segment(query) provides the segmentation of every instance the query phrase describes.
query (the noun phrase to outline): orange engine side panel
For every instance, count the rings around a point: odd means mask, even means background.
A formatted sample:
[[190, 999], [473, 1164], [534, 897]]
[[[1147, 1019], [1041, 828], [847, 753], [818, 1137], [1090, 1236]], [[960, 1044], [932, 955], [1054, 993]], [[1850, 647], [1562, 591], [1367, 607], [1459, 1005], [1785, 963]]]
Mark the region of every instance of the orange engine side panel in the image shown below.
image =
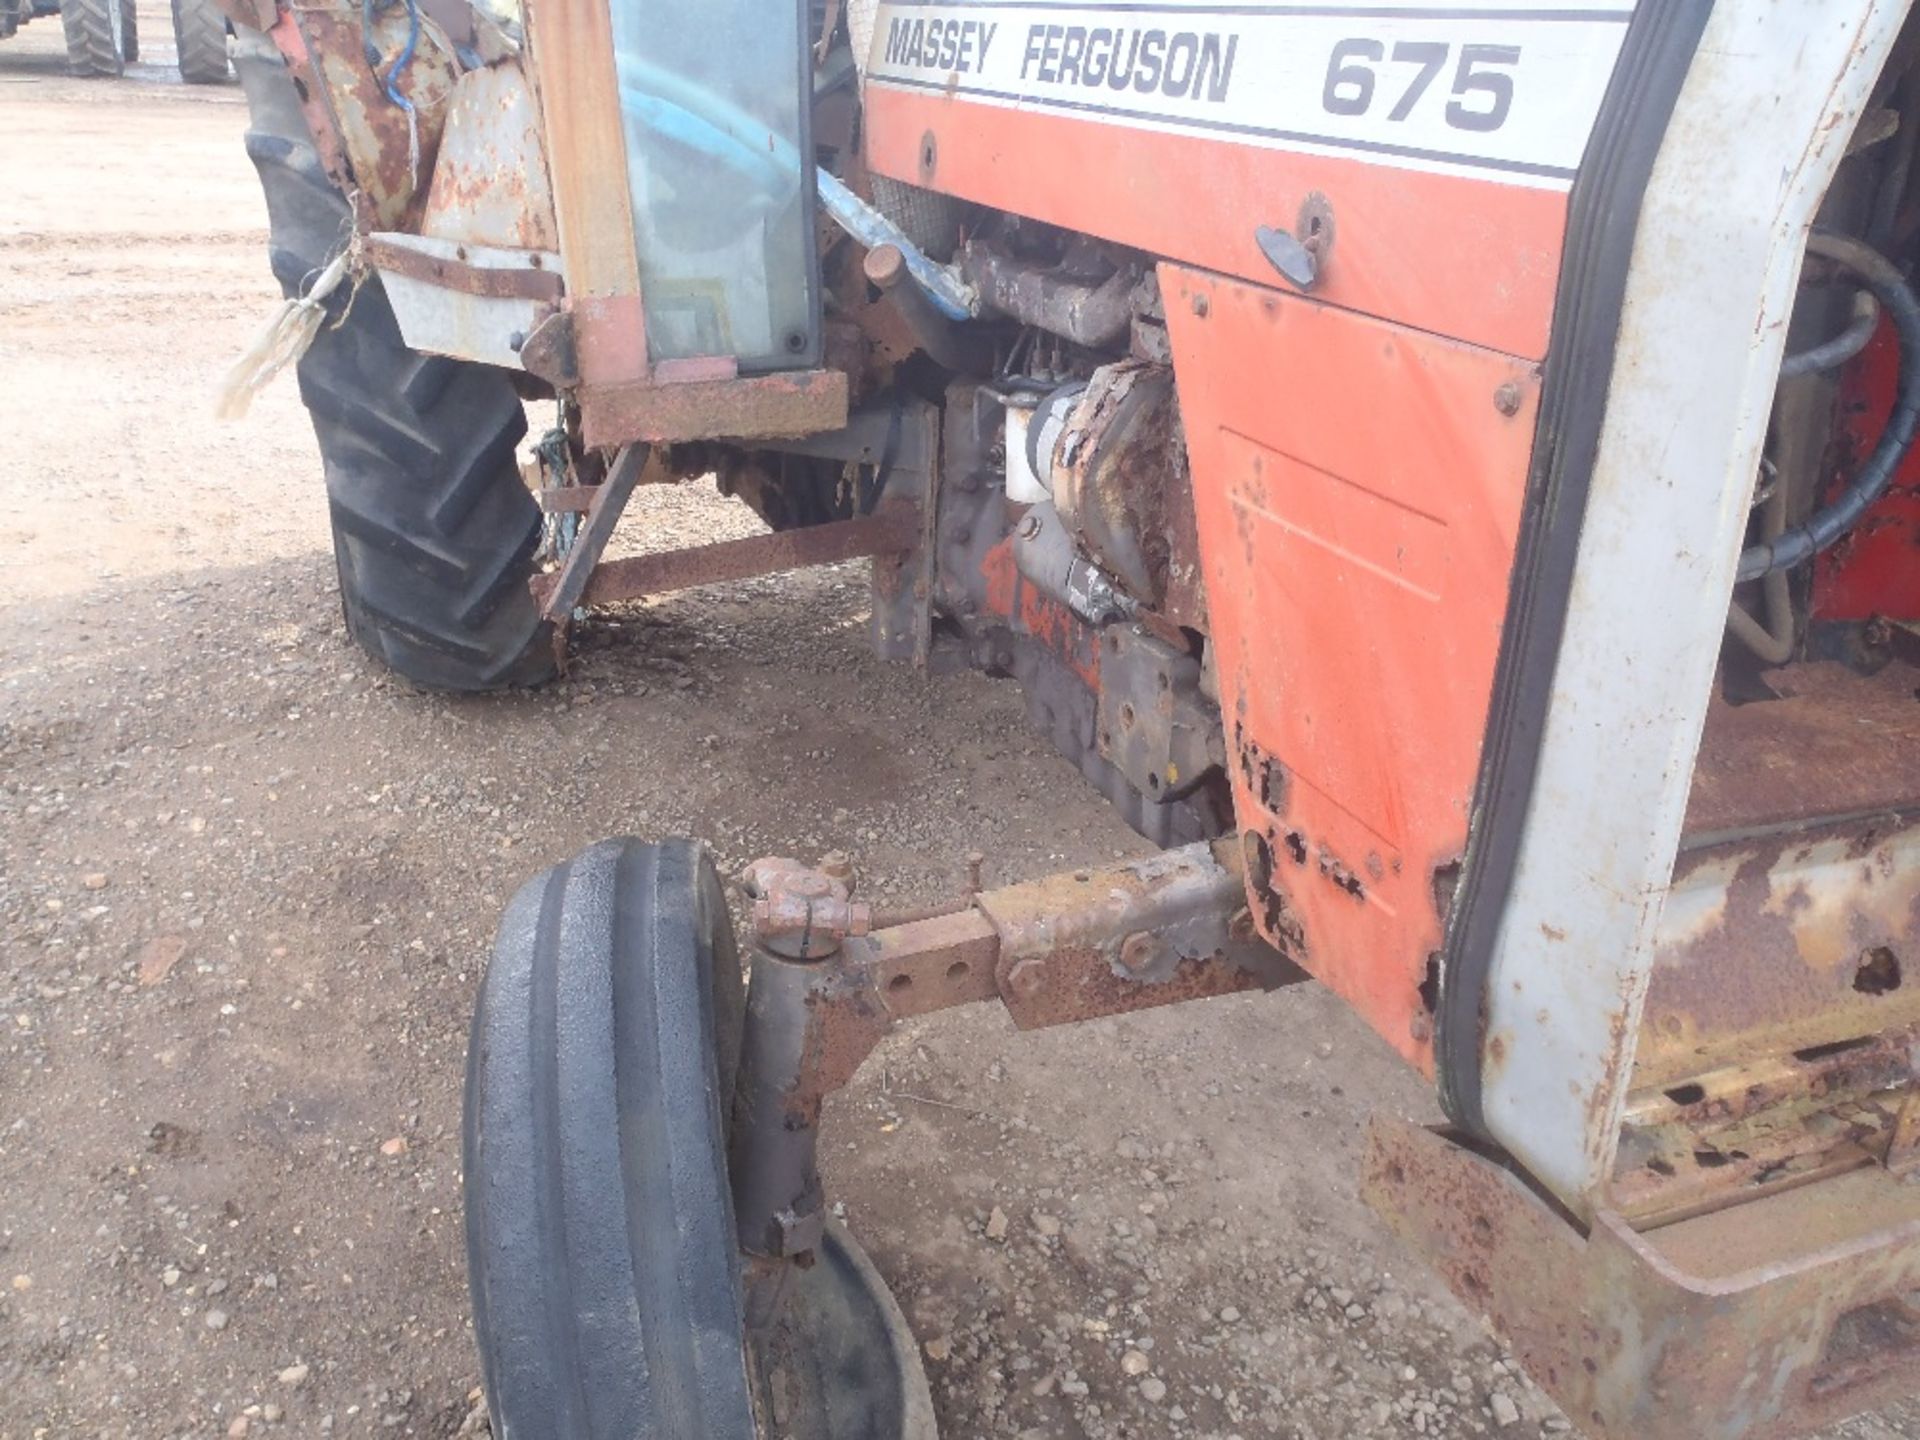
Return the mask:
[[1420, 988], [1442, 940], [1441, 904], [1465, 841], [1525, 487], [1539, 389], [1537, 368], [1523, 361], [1297, 297], [1172, 265], [1160, 269], [1187, 439], [1236, 811], [1247, 842], [1250, 902], [1264, 933], [1356, 1008], [1409, 1060], [1431, 1072], [1431, 1028]]
[[1531, 358], [1544, 358], [1567, 210], [1566, 188], [1535, 188], [1474, 176], [1396, 168], [1357, 159], [1238, 145], [1186, 134], [1143, 131], [874, 85], [866, 90], [868, 164], [879, 173], [1163, 256], [1264, 283], [1279, 278], [1254, 239], [1257, 225], [1294, 228], [1308, 195], [1321, 197], [1332, 210], [1335, 238], [1319, 299]]

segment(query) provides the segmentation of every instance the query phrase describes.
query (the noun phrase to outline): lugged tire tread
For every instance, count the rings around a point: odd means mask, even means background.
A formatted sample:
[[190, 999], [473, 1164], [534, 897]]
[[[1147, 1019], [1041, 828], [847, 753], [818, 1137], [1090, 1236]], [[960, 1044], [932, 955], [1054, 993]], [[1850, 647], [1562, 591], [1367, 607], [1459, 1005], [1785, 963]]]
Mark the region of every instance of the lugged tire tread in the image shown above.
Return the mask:
[[229, 74], [225, 18], [211, 0], [171, 0], [172, 20], [179, 73], [185, 82], [191, 84], [225, 83]]
[[[298, 366], [300, 391], [312, 418], [326, 474], [343, 606], [349, 631], [363, 647], [416, 684], [447, 690], [482, 690], [541, 683], [556, 669], [551, 634], [527, 589], [541, 527], [539, 510], [519, 475], [515, 447], [527, 429], [524, 411], [510, 380], [499, 370], [407, 349], [377, 278], [368, 277], [352, 294], [344, 285], [328, 300], [328, 318]], [[302, 293], [351, 234], [351, 214], [315, 151], [285, 63], [266, 38], [242, 30], [233, 49], [252, 114], [245, 147], [259, 174], [269, 210], [271, 267], [286, 294]]]
[[112, 11], [119, 7], [121, 0], [61, 0], [60, 9], [66, 45], [69, 68], [75, 75], [108, 78], [123, 74], [125, 60], [120, 47], [115, 43]]

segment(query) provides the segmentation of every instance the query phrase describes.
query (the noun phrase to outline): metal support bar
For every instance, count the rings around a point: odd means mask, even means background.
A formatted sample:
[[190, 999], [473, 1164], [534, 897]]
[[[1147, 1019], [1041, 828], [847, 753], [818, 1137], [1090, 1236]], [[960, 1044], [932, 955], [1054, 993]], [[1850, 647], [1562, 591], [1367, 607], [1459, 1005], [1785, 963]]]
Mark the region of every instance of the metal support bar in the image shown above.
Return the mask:
[[536, 577], [531, 584], [544, 617], [557, 623], [565, 620], [580, 601], [606, 545], [646, 465], [652, 448], [644, 443], [623, 448], [604, 482], [597, 488], [573, 547], [568, 551], [558, 571], [551, 576]]
[[599, 566], [585, 583], [580, 603], [593, 605], [871, 556], [910, 550], [918, 535], [918, 510], [904, 507], [884, 510], [870, 516], [607, 562]]
[[[972, 896], [968, 907], [860, 934], [814, 936], [804, 960], [781, 955], [764, 942], [755, 946], [731, 1146], [736, 1225], [749, 1265], [750, 1312], [770, 1316], [786, 1283], [779, 1262], [799, 1260], [817, 1242], [824, 1201], [814, 1158], [824, 1097], [845, 1085], [897, 1020], [963, 1004], [1001, 998], [1024, 1029], [1302, 980], [1305, 974], [1234, 922], [1244, 903], [1236, 844], [1194, 845], [1128, 863], [1078, 871]], [[786, 886], [803, 898], [836, 893], [827, 878], [787, 861], [760, 861], [748, 873], [768, 877], [756, 895], [770, 918], [788, 913]], [[791, 941], [785, 929], [769, 939]]]

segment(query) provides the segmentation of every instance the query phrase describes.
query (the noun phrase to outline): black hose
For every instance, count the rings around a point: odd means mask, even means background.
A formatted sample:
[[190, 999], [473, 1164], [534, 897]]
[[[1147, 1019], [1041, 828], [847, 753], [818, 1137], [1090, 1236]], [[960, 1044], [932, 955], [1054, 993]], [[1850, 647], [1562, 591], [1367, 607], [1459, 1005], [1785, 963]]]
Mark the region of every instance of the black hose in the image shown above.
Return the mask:
[[1852, 359], [1864, 349], [1877, 328], [1881, 308], [1869, 290], [1856, 291], [1853, 319], [1839, 334], [1824, 342], [1785, 356], [1778, 377], [1784, 380], [1833, 369]]
[[1920, 429], [1920, 301], [1893, 263], [1861, 241], [1815, 231], [1809, 238], [1807, 252], [1832, 261], [1854, 274], [1877, 299], [1893, 324], [1899, 346], [1898, 379], [1894, 408], [1876, 446], [1843, 494], [1836, 500], [1775, 540], [1748, 547], [1740, 556], [1736, 579], [1746, 581], [1803, 563], [1850, 531], [1869, 507], [1884, 494]]

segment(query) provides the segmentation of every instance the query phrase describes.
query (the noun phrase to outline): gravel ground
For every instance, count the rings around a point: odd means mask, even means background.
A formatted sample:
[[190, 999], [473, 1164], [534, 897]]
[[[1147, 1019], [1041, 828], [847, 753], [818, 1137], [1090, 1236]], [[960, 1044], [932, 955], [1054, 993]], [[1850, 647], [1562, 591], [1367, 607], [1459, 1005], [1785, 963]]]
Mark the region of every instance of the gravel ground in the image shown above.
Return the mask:
[[[459, 1087], [470, 1003], [498, 908], [522, 878], [607, 833], [702, 835], [730, 868], [758, 854], [850, 850], [874, 899], [915, 904], [954, 892], [971, 848], [987, 853], [990, 884], [1144, 849], [1024, 726], [1013, 690], [974, 676], [926, 681], [865, 654], [858, 567], [713, 588], [596, 620], [568, 681], [542, 694], [455, 700], [421, 694], [381, 673], [342, 638], [316, 455], [291, 383], [273, 388], [239, 426], [211, 419], [213, 381], [272, 305], [261, 201], [240, 147], [239, 92], [177, 85], [162, 7], [142, 14], [148, 59], [119, 84], [65, 80], [52, 20], [0, 48], [0, 811], [0, 1436], [453, 1435], [478, 1424], [459, 1223]], [[829, 1112], [828, 1186], [898, 1293], [925, 1348], [944, 1435], [1046, 1438], [1539, 1434], [1570, 1428], [1470, 1316], [1388, 1239], [1354, 1194], [1367, 1114], [1433, 1115], [1430, 1093], [1329, 996], [1308, 987], [1020, 1037], [987, 1009], [927, 1018], [892, 1038]], [[659, 547], [752, 528], [745, 512], [699, 487], [642, 494], [629, 541]], [[1920, 1436], [1910, 1406], [1835, 1433]]]

